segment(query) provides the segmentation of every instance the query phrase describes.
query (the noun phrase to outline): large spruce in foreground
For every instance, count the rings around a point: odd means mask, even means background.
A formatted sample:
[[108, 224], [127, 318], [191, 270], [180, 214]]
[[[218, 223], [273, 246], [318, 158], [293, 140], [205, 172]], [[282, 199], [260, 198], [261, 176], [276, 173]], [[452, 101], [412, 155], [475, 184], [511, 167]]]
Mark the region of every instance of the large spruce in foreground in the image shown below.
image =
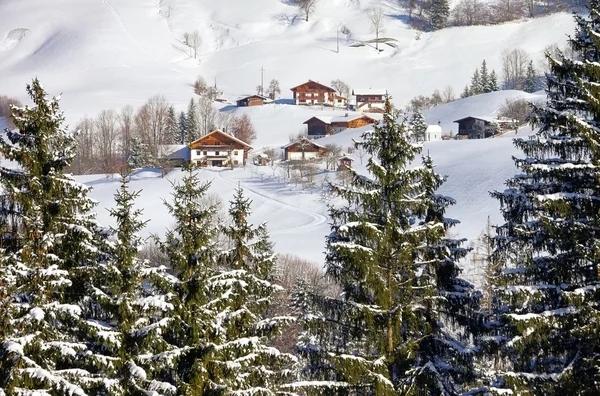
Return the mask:
[[0, 155], [16, 164], [14, 168], [0, 167], [0, 184], [3, 191], [2, 223], [6, 226], [0, 258], [0, 276], [3, 280], [2, 325], [0, 332], [0, 393], [21, 394], [33, 389], [45, 394], [67, 394], [82, 395], [88, 392], [108, 392], [117, 383], [106, 380], [104, 373], [113, 370], [112, 365], [94, 351], [94, 341], [98, 332], [84, 317], [80, 304], [89, 283], [90, 272], [100, 257], [101, 234], [93, 215], [88, 213], [95, 205], [87, 196], [88, 188], [76, 182], [65, 170], [72, 161], [74, 153], [74, 137], [67, 132], [57, 98], [49, 99], [38, 80], [34, 79], [27, 89], [34, 105], [12, 109], [12, 115], [16, 128], [0, 139]]
[[299, 351], [305, 363], [302, 381], [290, 385], [290, 389], [302, 389], [312, 395], [417, 395], [458, 394], [474, 376], [472, 361], [473, 350], [469, 345], [479, 296], [469, 283], [457, 277], [460, 272], [455, 261], [467, 252], [460, 246], [463, 241], [447, 238], [447, 229], [457, 222], [443, 216], [445, 209], [454, 202], [451, 198], [435, 194], [444, 179], [434, 172], [430, 157], [423, 158], [423, 166], [414, 167], [410, 164], [422, 148], [409, 142], [404, 122], [397, 122], [399, 114], [392, 112], [388, 97], [383, 122], [364, 134], [359, 146], [372, 156], [367, 165], [368, 175], [361, 175], [352, 170], [354, 180], [349, 187], [335, 186], [334, 190], [347, 202], [344, 206], [331, 208], [332, 232], [327, 238], [326, 274], [341, 285], [342, 295], [339, 299], [320, 297], [305, 288], [294, 292], [297, 307], [304, 312], [300, 317], [306, 331], [300, 337]]
[[516, 394], [597, 394], [600, 384], [600, 267], [600, 101], [600, 25], [599, 2], [594, 0], [590, 4], [590, 14], [587, 18], [576, 16], [577, 32], [569, 43], [580, 59], [569, 59], [561, 54], [556, 58], [547, 55], [552, 70], [547, 76], [547, 103], [533, 108], [533, 124], [540, 129], [533, 137], [515, 139], [515, 144], [525, 156], [514, 160], [522, 172], [507, 182], [508, 190], [492, 194], [500, 200], [505, 223], [497, 229], [496, 254], [507, 262], [498, 282], [496, 308], [497, 321], [491, 339], [500, 345], [494, 380], [491, 387], [504, 395], [510, 389]]

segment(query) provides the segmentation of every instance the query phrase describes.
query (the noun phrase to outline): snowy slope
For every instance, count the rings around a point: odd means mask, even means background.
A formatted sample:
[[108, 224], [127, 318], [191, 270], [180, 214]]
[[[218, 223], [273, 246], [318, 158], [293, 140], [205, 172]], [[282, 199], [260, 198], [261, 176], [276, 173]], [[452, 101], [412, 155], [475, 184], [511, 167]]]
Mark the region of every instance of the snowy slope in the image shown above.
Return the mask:
[[[233, 96], [253, 91], [260, 82], [260, 68], [264, 65], [266, 82], [275, 77], [280, 80], [283, 98], [291, 97], [290, 88], [308, 79], [329, 83], [333, 78], [342, 78], [354, 88], [385, 87], [394, 95], [397, 106], [401, 106], [416, 94], [426, 94], [450, 84], [459, 93], [483, 58], [499, 72], [501, 49], [520, 46], [537, 59], [546, 45], [556, 42], [562, 46], [573, 27], [572, 16], [566, 13], [524, 22], [503, 25], [453, 28], [422, 34], [418, 41], [413, 30], [403, 23], [403, 11], [392, 1], [362, 0], [359, 7], [351, 6], [347, 0], [320, 1], [314, 14], [307, 23], [298, 14], [298, 10], [278, 0], [162, 0], [58, 0], [51, 2], [40, 0], [3, 0], [0, 7], [0, 93], [25, 99], [24, 86], [35, 75], [51, 92], [63, 92], [67, 119], [72, 124], [86, 114], [94, 114], [105, 108], [117, 108], [127, 104], [138, 105], [154, 94], [162, 93], [181, 110], [192, 95], [191, 84], [199, 73], [212, 83], [216, 77], [218, 86], [228, 95]], [[347, 45], [371, 38], [366, 12], [379, 4], [386, 11], [385, 36], [396, 39], [397, 49], [383, 45], [384, 52], [378, 54], [368, 46], [352, 48]], [[181, 42], [183, 33], [198, 28], [203, 38], [199, 62], [190, 58]], [[335, 52], [336, 29], [343, 23], [352, 31], [351, 38], [343, 40], [340, 53]]]

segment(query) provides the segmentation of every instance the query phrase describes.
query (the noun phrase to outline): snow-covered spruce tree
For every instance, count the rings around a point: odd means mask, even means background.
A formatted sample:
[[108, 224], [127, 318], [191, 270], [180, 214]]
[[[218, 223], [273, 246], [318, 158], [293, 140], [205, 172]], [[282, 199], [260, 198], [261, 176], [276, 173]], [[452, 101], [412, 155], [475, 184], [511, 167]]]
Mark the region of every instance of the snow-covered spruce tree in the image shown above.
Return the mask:
[[481, 76], [478, 68], [477, 68], [474, 73], [472, 77], [469, 91], [470, 91], [471, 95], [476, 95], [480, 94], [484, 92]]
[[166, 133], [168, 137], [167, 137], [166, 141], [171, 144], [179, 144], [181, 138], [181, 134], [179, 126], [179, 121], [173, 106], [169, 106], [168, 115], [167, 125], [167, 129]]
[[180, 144], [185, 144], [187, 140], [187, 124], [186, 115], [184, 111], [181, 111], [179, 117], [179, 138], [177, 143]]
[[482, 62], [481, 66], [480, 75], [480, 83], [481, 93], [485, 93], [490, 92], [490, 79], [489, 72], [488, 72], [486, 60], [484, 59]]
[[500, 88], [498, 84], [497, 77], [495, 70], [491, 70], [493, 71], [490, 73], [489, 83], [489, 87], [488, 88], [489, 92], [492, 92], [500, 90]]
[[426, 137], [426, 133], [428, 126], [426, 122], [422, 113], [418, 111], [413, 113], [411, 119], [409, 129], [412, 138], [416, 141], [420, 142], [424, 141]]
[[186, 136], [187, 140], [186, 143], [190, 143], [199, 137], [199, 125], [200, 123], [198, 119], [197, 106], [193, 98], [191, 98], [186, 115]]
[[430, 16], [430, 22], [432, 30], [438, 30], [444, 28], [448, 19], [450, 15], [450, 8], [448, 0], [431, 0], [429, 12]]
[[229, 209], [230, 224], [223, 227], [223, 235], [229, 240], [230, 248], [222, 252], [218, 271], [207, 281], [209, 293], [211, 297], [210, 308], [217, 312], [213, 320], [210, 338], [211, 351], [205, 363], [208, 375], [213, 384], [204, 391], [208, 393], [216, 389], [220, 395], [233, 393], [270, 395], [275, 394], [283, 383], [290, 381], [296, 359], [293, 355], [285, 354], [268, 344], [280, 332], [283, 327], [292, 321], [293, 317], [274, 317], [268, 314], [274, 303], [275, 294], [283, 289], [272, 283], [276, 259], [265, 224], [254, 227], [248, 222], [251, 201], [244, 197], [242, 188], [238, 188]]
[[217, 253], [214, 240], [218, 230], [215, 205], [207, 204], [204, 198], [211, 183], [201, 183], [193, 167], [189, 166], [180, 184], [173, 184], [172, 202], [164, 202], [174, 220], [174, 227], [166, 233], [165, 239], [159, 242], [162, 251], [166, 256], [172, 273], [171, 277], [162, 275], [150, 277], [149, 286], [155, 295], [165, 296], [165, 302], [169, 302], [174, 308], [136, 334], [142, 339], [146, 336], [153, 342], [159, 342], [163, 345], [158, 353], [145, 353], [139, 356], [139, 365], [149, 378], [176, 386], [177, 394], [190, 395], [205, 395], [220, 388], [209, 378], [205, 365], [210, 349], [208, 338], [216, 312], [211, 307], [207, 286], [208, 279], [213, 275], [216, 263]]
[[87, 196], [88, 188], [76, 182], [71, 176], [64, 173], [74, 156], [74, 137], [67, 132], [58, 98], [49, 99], [38, 80], [34, 79], [27, 89], [34, 105], [11, 110], [17, 129], [7, 132], [8, 141], [0, 137], [0, 152], [3, 157], [19, 164], [17, 169], [0, 168], [0, 183], [14, 205], [15, 213], [2, 213], [14, 217], [18, 224], [13, 231], [12, 244], [4, 245], [0, 259], [0, 269], [9, 291], [4, 297], [4, 323], [0, 345], [0, 388], [8, 394], [19, 394], [34, 390], [46, 394], [64, 394], [109, 393], [115, 384], [105, 378], [104, 373], [111, 370], [111, 365], [92, 349], [97, 335], [92, 325], [83, 318], [80, 303], [98, 259], [101, 234], [91, 210], [95, 204]]
[[[479, 296], [470, 284], [458, 278], [459, 269], [454, 261], [466, 253], [460, 246], [463, 241], [446, 238], [446, 230], [457, 221], [444, 218], [443, 213], [453, 199], [434, 194], [444, 178], [435, 173], [430, 158], [424, 158], [422, 167], [411, 168], [411, 162], [422, 148], [408, 141], [404, 121], [397, 123], [399, 114], [392, 112], [388, 96], [383, 123], [363, 135], [363, 141], [356, 143], [372, 156], [368, 163], [369, 176], [355, 174], [350, 187], [334, 186], [334, 190], [347, 201], [346, 205], [330, 209], [332, 232], [327, 239], [326, 274], [341, 285], [342, 299], [309, 298], [309, 305], [318, 304], [303, 319], [305, 327], [304, 339], [317, 346], [320, 355], [308, 353], [307, 365], [302, 372], [310, 374], [306, 380], [289, 386], [304, 389], [310, 394], [422, 395], [457, 394], [475, 377], [472, 362], [473, 349], [469, 347], [470, 331], [477, 319], [475, 312]], [[304, 302], [310, 293], [304, 292]]]
[[536, 135], [528, 139], [515, 139], [515, 145], [524, 152], [524, 158], [514, 160], [522, 172], [509, 180], [507, 190], [492, 194], [500, 200], [505, 221], [495, 238], [497, 252], [506, 258], [504, 270], [496, 288], [498, 324], [493, 340], [500, 341], [499, 358], [504, 364], [497, 373], [498, 379], [492, 387], [512, 390], [516, 394], [566, 394], [589, 395], [596, 394], [600, 380], [600, 293], [599, 281], [600, 243], [600, 146], [599, 141], [600, 115], [598, 99], [600, 95], [600, 4], [598, 0], [591, 0], [589, 17], [576, 16], [577, 30], [569, 45], [582, 56], [579, 60], [569, 59], [559, 53], [557, 57], [547, 56], [551, 66], [547, 79], [547, 103], [543, 106], [533, 106], [532, 124], [540, 128]]
[[535, 69], [533, 65], [533, 61], [530, 61], [527, 67], [526, 74], [524, 82], [524, 86], [523, 90], [530, 93], [535, 92], [537, 88], [537, 78]]
[[156, 289], [150, 287], [150, 279], [169, 278], [164, 268], [149, 268], [148, 263], [137, 256], [144, 242], [138, 234], [148, 222], [140, 220], [142, 210], [133, 207], [140, 192], [129, 191], [127, 175], [123, 175], [120, 189], [115, 195], [116, 208], [110, 209], [110, 214], [116, 221], [116, 226], [112, 230], [115, 240], [109, 243], [108, 258], [98, 264], [96, 282], [89, 290], [84, 311], [88, 313], [100, 335], [98, 353], [106, 354], [106, 360], [112, 362], [115, 368], [111, 374], [111, 379], [118, 381], [119, 387], [112, 390], [111, 394], [136, 395], [143, 395], [153, 391], [162, 394], [175, 394], [176, 388], [172, 384], [155, 380], [148, 375], [140, 366], [138, 357], [156, 354], [165, 351], [169, 346], [154, 329], [160, 326], [155, 323], [162, 319], [173, 307], [169, 300], [169, 295], [155, 293]]

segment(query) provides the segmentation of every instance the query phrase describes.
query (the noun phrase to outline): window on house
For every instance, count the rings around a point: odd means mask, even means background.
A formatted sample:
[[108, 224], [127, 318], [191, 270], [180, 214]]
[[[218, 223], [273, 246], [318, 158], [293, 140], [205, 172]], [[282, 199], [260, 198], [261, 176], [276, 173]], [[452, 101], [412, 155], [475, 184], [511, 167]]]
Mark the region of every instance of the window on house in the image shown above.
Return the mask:
[[221, 145], [221, 143], [217, 141], [217, 143], [216, 141], [214, 145], [219, 146]]
[[219, 156], [220, 154], [219, 150], [218, 152], [217, 150], [215, 153], [216, 156]]
[[201, 155], [201, 151], [200, 150], [196, 150], [196, 155], [199, 156]]
[[206, 156], [207, 156], [207, 151], [203, 151], [203, 155]]
[[238, 155], [238, 151], [234, 151], [233, 154], [233, 155], [237, 156]]
[[239, 163], [239, 161], [237, 160], [235, 160], [233, 161], [234, 165], [238, 165]]
[[204, 146], [208, 144], [206, 142], [202, 142], [201, 145]]

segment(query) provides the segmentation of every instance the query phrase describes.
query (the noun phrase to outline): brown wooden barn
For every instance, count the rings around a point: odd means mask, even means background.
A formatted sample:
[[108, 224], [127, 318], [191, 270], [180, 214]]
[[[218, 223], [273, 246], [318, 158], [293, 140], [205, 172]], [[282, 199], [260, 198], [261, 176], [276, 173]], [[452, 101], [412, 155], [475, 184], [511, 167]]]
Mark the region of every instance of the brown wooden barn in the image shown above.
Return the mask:
[[452, 122], [458, 123], [458, 133], [457, 135], [459, 139], [478, 139], [490, 137], [498, 133], [499, 131], [510, 128], [514, 125], [515, 121], [510, 119], [487, 117], [469, 116]]
[[226, 166], [234, 167], [236, 166], [245, 165], [248, 157], [248, 152], [253, 149], [250, 145], [220, 130], [215, 130], [189, 144], [190, 152], [190, 161], [194, 164], [204, 167], [209, 166], [213, 166], [217, 167]]
[[378, 120], [365, 114], [349, 115], [347, 113], [343, 116], [338, 116], [334, 117], [328, 116], [315, 116], [304, 122], [307, 125], [309, 137], [317, 138], [338, 133], [350, 128], [359, 128], [376, 123]]
[[284, 151], [284, 160], [288, 161], [311, 160], [315, 160], [320, 158], [326, 151], [325, 147], [318, 144], [312, 141], [307, 138], [302, 138], [283, 147]]
[[290, 89], [293, 93], [293, 98], [296, 105], [329, 105], [333, 106], [336, 90], [321, 83], [310, 80], [307, 82]]
[[254, 95], [245, 96], [237, 100], [236, 103], [238, 107], [263, 106], [266, 102], [270, 100], [266, 97], [258, 94], [254, 94]]

